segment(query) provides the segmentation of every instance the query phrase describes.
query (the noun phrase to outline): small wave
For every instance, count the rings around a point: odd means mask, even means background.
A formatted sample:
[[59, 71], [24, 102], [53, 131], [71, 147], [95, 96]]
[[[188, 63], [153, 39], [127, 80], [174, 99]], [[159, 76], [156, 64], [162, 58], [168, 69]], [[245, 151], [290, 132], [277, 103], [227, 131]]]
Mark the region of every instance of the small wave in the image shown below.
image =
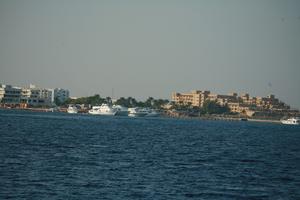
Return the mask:
[[252, 163], [263, 162], [261, 160], [247, 159], [246, 159], [237, 160], [240, 162], [245, 163]]

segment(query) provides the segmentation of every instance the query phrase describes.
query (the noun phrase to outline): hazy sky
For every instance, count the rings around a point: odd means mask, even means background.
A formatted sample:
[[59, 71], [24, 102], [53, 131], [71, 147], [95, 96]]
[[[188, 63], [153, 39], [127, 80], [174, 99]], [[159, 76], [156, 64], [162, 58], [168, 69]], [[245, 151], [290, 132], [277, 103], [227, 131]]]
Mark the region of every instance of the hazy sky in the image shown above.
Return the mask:
[[296, 108], [300, 108], [300, 0], [209, 0], [205, 1], [195, 0], [169, 1], [159, 0], [155, 1], [97, 0], [93, 1], [57, 0], [0, 0], [0, 83], [22, 86], [32, 83], [42, 87], [60, 87], [69, 89], [72, 96], [86, 96], [98, 93], [102, 96], [111, 96], [114, 87], [114, 97], [131, 96], [145, 100], [149, 95], [158, 98], [170, 98], [172, 91], [187, 92], [192, 89], [209, 90], [215, 93], [248, 92], [253, 96], [265, 96], [272, 92], [282, 100]]

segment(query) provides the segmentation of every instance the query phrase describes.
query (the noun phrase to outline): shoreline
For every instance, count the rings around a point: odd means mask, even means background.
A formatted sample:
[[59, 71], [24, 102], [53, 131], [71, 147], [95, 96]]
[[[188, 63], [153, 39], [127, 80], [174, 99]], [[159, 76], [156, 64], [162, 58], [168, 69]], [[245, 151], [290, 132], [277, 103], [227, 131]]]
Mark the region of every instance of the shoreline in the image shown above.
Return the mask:
[[281, 121], [279, 120], [273, 120], [259, 119], [248, 119], [248, 121], [257, 122], [261, 122], [274, 123], [281, 124]]
[[251, 122], [268, 123], [272, 123], [281, 124], [281, 122], [280, 120], [272, 119], [259, 119], [251, 118], [233, 117], [213, 117], [215, 116], [207, 117], [209, 116], [201, 117], [197, 117], [183, 116], [179, 116], [173, 117], [175, 116], [164, 115], [164, 117], [176, 119], [189, 119], [200, 120], [217, 121], [234, 121], [247, 122]]
[[[165, 113], [161, 113], [161, 115], [162, 117], [178, 119], [187, 119], [202, 120], [221, 121], [242, 121], [247, 122], [247, 121], [251, 122], [270, 123], [275, 123], [279, 124], [281, 123], [280, 120], [276, 119], [265, 119], [241, 117], [231, 116], [219, 116], [215, 115], [197, 116], [187, 116], [183, 115], [179, 116], [172, 115]], [[41, 112], [54, 112], [67, 113], [66, 110], [67, 109], [54, 110], [51, 108], [5, 108], [1, 107], [0, 109], [3, 110], [20, 110], [24, 111]], [[84, 112], [79, 112], [82, 113]]]

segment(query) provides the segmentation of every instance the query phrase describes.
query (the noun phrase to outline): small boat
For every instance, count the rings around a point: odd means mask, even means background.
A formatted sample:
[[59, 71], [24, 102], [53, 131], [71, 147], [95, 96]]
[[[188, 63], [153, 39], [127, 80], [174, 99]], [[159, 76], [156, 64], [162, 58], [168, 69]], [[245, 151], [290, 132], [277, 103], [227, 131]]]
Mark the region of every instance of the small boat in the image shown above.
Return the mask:
[[154, 109], [146, 108], [146, 111], [149, 113], [144, 117], [158, 117], [160, 114], [156, 111]]
[[147, 115], [148, 113], [148, 111], [142, 108], [136, 107], [134, 108], [128, 108], [128, 113], [129, 111], [128, 116], [131, 117], [143, 117]]
[[78, 113], [78, 110], [76, 106], [74, 105], [69, 105], [68, 110], [67, 108], [67, 113], [69, 113], [73, 114]]
[[130, 108], [128, 109], [129, 113], [128, 116], [133, 117], [155, 117], [159, 116], [159, 113], [153, 109], [147, 108], [141, 108], [135, 107], [137, 108]]
[[113, 105], [113, 108], [117, 110], [117, 111], [116, 115], [121, 116], [128, 116], [128, 108], [120, 105]]
[[91, 110], [89, 110], [89, 114], [98, 115], [116, 115], [117, 111], [117, 109], [116, 109], [111, 106], [107, 104], [103, 104], [100, 106], [93, 106]]
[[280, 120], [282, 124], [295, 125], [299, 125], [300, 123], [300, 119], [295, 117], [292, 118], [284, 119], [282, 119]]

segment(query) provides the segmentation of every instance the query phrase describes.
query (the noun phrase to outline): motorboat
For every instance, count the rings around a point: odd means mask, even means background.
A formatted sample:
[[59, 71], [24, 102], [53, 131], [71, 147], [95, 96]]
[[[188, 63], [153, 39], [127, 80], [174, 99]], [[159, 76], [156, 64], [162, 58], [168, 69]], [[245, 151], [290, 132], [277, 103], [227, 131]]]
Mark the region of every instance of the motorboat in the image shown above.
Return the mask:
[[135, 108], [128, 108], [128, 113], [129, 111], [128, 116], [131, 117], [142, 117], [146, 116], [149, 112], [145, 109], [137, 107], [133, 107]]
[[92, 109], [91, 109], [87, 112], [90, 114], [95, 114], [93, 115], [100, 114], [100, 106], [93, 106]]
[[156, 110], [148, 108], [145, 108], [145, 110], [149, 113], [144, 117], [156, 117], [160, 115]]
[[129, 108], [128, 111], [129, 111], [128, 116], [133, 117], [155, 117], [159, 116], [159, 113], [153, 109], [147, 108], [141, 108], [135, 107], [137, 108]]
[[299, 125], [300, 123], [300, 119], [297, 117], [292, 117], [294, 118], [282, 119], [280, 120], [282, 124], [295, 125]]
[[117, 111], [117, 109], [116, 109], [111, 106], [107, 104], [103, 104], [100, 106], [93, 106], [91, 110], [89, 110], [89, 114], [98, 115], [116, 115]]
[[120, 105], [113, 105], [112, 107], [117, 110], [117, 111], [116, 115], [121, 116], [128, 116], [128, 108]]
[[69, 105], [67, 109], [67, 113], [75, 114], [78, 113], [78, 109], [77, 109], [76, 105]]

